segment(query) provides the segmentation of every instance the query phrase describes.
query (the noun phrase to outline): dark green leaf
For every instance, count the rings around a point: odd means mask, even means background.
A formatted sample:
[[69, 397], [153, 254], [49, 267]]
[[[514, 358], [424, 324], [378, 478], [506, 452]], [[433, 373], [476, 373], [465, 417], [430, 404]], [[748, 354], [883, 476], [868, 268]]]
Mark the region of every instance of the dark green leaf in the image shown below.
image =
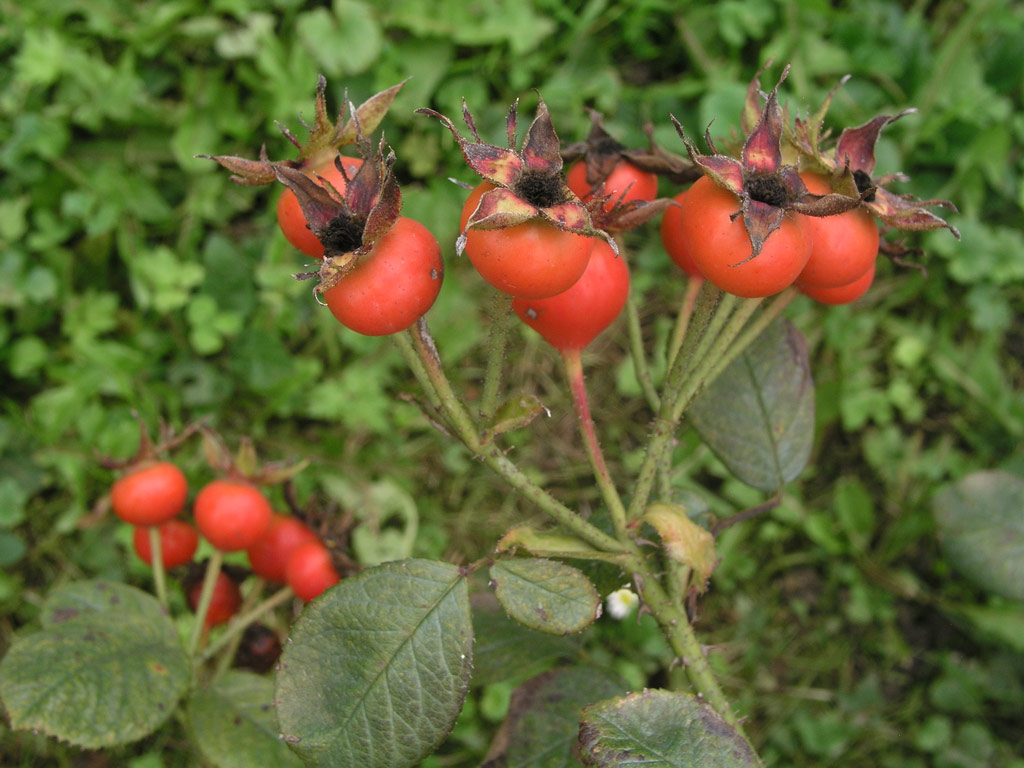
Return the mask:
[[397, 768], [415, 765], [446, 737], [462, 707], [471, 674], [472, 630], [466, 582], [456, 567], [436, 561], [408, 560], [384, 564], [350, 577], [305, 608], [282, 657], [276, 692], [279, 720], [285, 739], [309, 766], [359, 766], [363, 768]]
[[581, 710], [588, 704], [625, 693], [628, 685], [617, 675], [597, 668], [581, 666], [549, 671], [524, 683], [513, 692], [508, 715], [493, 743], [483, 768], [562, 768], [579, 764], [571, 753], [578, 734]]
[[694, 403], [688, 413], [696, 429], [712, 450], [740, 480], [757, 489], [773, 492], [798, 476], [808, 461], [813, 441], [814, 419], [814, 390], [809, 367], [806, 341], [800, 332], [788, 322], [780, 321], [769, 326], [746, 352], [738, 357]]
[[550, 560], [535, 558], [499, 560], [490, 570], [491, 581], [498, 599], [510, 617], [530, 628], [551, 634], [562, 635], [582, 631], [599, 616], [601, 601], [596, 589], [587, 577], [576, 568]]
[[658, 690], [648, 690], [621, 698], [603, 701], [584, 709], [579, 733], [580, 751], [585, 765], [606, 768], [641, 764], [647, 768], [743, 768], [760, 765], [757, 756], [746, 740], [710, 707], [691, 695]]
[[14, 728], [35, 730], [85, 748], [97, 748], [136, 741], [152, 732], [170, 717], [189, 683], [191, 668], [174, 626], [151, 597], [130, 587], [92, 582], [61, 590], [43, 609], [44, 629], [18, 638], [0, 665], [0, 693]]
[[1011, 599], [1024, 600], [1024, 480], [1008, 473], [993, 471], [972, 473], [954, 485], [946, 487], [935, 496], [933, 506], [940, 540], [947, 555], [964, 575], [985, 589]]
[[218, 768], [250, 768], [255, 765], [264, 768], [301, 768], [302, 763], [280, 738], [273, 702], [274, 684], [269, 678], [242, 671], [232, 671], [210, 686], [198, 690], [189, 700], [188, 713], [190, 728], [196, 744], [206, 760]]
[[473, 622], [475, 638], [473, 680], [474, 684], [485, 685], [534, 673], [552, 664], [559, 659], [571, 658], [579, 652], [573, 638], [556, 637], [534, 631], [508, 618], [493, 595], [489, 593], [479, 593], [472, 596]]

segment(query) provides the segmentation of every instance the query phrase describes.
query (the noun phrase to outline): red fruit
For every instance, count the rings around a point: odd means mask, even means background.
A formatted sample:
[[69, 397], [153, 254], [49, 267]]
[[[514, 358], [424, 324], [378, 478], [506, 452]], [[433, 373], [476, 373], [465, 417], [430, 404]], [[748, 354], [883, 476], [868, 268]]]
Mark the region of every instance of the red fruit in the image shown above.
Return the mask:
[[318, 541], [316, 534], [296, 517], [275, 514], [267, 530], [259, 540], [249, 547], [247, 552], [253, 572], [266, 580], [285, 583], [285, 572], [289, 558], [298, 547], [306, 543]]
[[[604, 205], [606, 211], [619, 202], [626, 203], [634, 200], [651, 201], [657, 196], [658, 182], [657, 175], [642, 170], [628, 161], [620, 160], [614, 167], [604, 182], [604, 194], [610, 198]], [[571, 166], [566, 176], [566, 182], [571, 191], [585, 201], [591, 199], [591, 187], [586, 178], [586, 164], [581, 161]]]
[[[171, 568], [191, 562], [198, 545], [198, 533], [194, 526], [183, 520], [171, 519], [159, 525], [161, 559], [165, 568]], [[136, 553], [147, 565], [152, 565], [152, 554], [150, 544], [149, 526], [135, 526], [133, 536], [133, 545]]]
[[306, 602], [311, 601], [328, 588], [339, 582], [340, 578], [332, 563], [329, 552], [324, 545], [317, 541], [304, 544], [295, 549], [288, 562], [286, 569], [286, 582], [296, 595]]
[[181, 470], [169, 462], [156, 462], [132, 470], [114, 483], [110, 493], [112, 509], [121, 520], [138, 526], [157, 525], [177, 515], [183, 508], [187, 495], [187, 482]]
[[202, 489], [195, 500], [194, 509], [195, 520], [201, 534], [220, 551], [230, 552], [249, 548], [264, 534], [270, 525], [273, 513], [269, 502], [254, 486], [242, 481], [222, 479], [211, 482]]
[[677, 205], [667, 207], [662, 216], [660, 227], [661, 239], [666, 252], [677, 266], [681, 268], [688, 276], [704, 279], [694, 262], [686, 241], [682, 234], [681, 224], [682, 212], [682, 202], [686, 193], [685, 189], [673, 198]]
[[[802, 225], [812, 238], [811, 256], [795, 282], [801, 288], [833, 288], [847, 285], [865, 274], [877, 257], [879, 242], [879, 230], [871, 214], [865, 208], [856, 208], [845, 213], [824, 217], [802, 216]], [[832, 191], [827, 178], [815, 173], [800, 173], [801, 178], [811, 193], [826, 194]]]
[[[540, 219], [533, 219], [509, 228], [491, 230], [471, 229], [466, 232], [465, 253], [483, 279], [500, 291], [513, 296], [525, 298], [544, 298], [563, 292], [573, 285], [585, 269], [597, 239], [560, 230]], [[462, 231], [483, 194], [494, 187], [484, 181], [473, 190], [463, 208], [460, 226]]]
[[596, 245], [584, 273], [574, 285], [564, 292], [548, 298], [532, 299], [514, 298], [511, 306], [521, 320], [539, 333], [549, 343], [560, 351], [583, 349], [617, 317], [626, 303], [629, 290], [629, 271], [624, 259], [615, 254], [607, 242], [600, 240]]
[[740, 199], [731, 192], [718, 186], [706, 176], [696, 181], [683, 198], [680, 225], [681, 235], [687, 243], [695, 265], [705, 277], [722, 290], [735, 295], [749, 298], [770, 296], [783, 290], [795, 281], [810, 257], [811, 241], [802, 228], [804, 218], [785, 212], [780, 227], [767, 237], [759, 254], [751, 259], [753, 249], [742, 217], [733, 217], [740, 209]]
[[[229, 577], [221, 571], [215, 583], [208, 611], [203, 625], [208, 628], [226, 622], [236, 614], [241, 604], [241, 594], [237, 584]], [[188, 599], [193, 612], [197, 609], [202, 589], [203, 581], [199, 580], [188, 589]]]
[[875, 272], [875, 265], [873, 261], [868, 269], [862, 276], [846, 285], [829, 288], [819, 288], [799, 286], [802, 293], [819, 302], [828, 305], [838, 305], [850, 303], [864, 295], [872, 284]]
[[428, 229], [415, 220], [400, 217], [391, 228], [360, 261], [357, 266], [323, 294], [324, 300], [338, 321], [348, 328], [364, 335], [375, 336], [392, 334], [407, 329], [430, 309], [440, 292], [444, 271], [439, 245]]
[[[296, 248], [308, 256], [321, 260], [324, 255], [324, 248], [320, 241], [310, 230], [295, 194], [290, 189], [286, 189], [278, 199], [276, 208], [279, 226], [288, 241]], [[308, 172], [307, 175], [316, 180], [314, 173], [329, 181], [339, 193], [344, 194], [347, 184], [344, 177], [334, 164], [334, 159]], [[342, 161], [349, 178], [353, 177], [363, 161], [358, 158], [342, 157]]]

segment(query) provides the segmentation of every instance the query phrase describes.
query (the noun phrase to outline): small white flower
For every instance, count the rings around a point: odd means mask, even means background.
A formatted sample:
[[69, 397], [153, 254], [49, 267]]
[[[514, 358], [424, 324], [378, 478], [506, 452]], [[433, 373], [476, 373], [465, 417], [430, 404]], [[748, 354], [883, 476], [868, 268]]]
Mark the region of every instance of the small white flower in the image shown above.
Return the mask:
[[630, 615], [639, 602], [639, 598], [629, 587], [624, 587], [609, 594], [606, 599], [607, 612], [614, 619], [621, 620]]

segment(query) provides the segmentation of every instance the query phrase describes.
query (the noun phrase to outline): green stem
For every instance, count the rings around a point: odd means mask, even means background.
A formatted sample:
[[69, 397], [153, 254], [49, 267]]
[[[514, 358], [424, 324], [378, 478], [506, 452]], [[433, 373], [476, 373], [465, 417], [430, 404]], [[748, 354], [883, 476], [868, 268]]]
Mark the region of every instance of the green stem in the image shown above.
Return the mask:
[[668, 364], [670, 368], [678, 355], [689, 327], [698, 296], [706, 279], [698, 277], [691, 277], [688, 281], [670, 343], [667, 358]]
[[212, 658], [220, 651], [229, 644], [240, 639], [241, 635], [248, 626], [294, 596], [293, 592], [290, 587], [283, 587], [268, 598], [257, 605], [250, 610], [242, 612], [229, 620], [224, 632], [201, 654], [200, 661], [204, 662]]
[[148, 533], [150, 548], [150, 557], [157, 599], [162, 607], [167, 609], [168, 605], [166, 582], [166, 572], [163, 561], [162, 552], [162, 543], [158, 525], [148, 526]]
[[720, 362], [730, 355], [734, 357], [744, 350], [756, 336], [751, 337], [741, 349], [735, 344], [736, 338], [763, 300], [759, 298], [745, 300], [738, 310], [730, 317], [704, 355], [698, 359], [689, 376], [685, 378], [684, 386], [676, 395], [672, 411], [672, 421], [677, 424], [685, 411], [703, 388], [711, 383], [721, 372]]
[[542, 511], [561, 525], [597, 549], [609, 552], [625, 552], [624, 545], [588, 522], [572, 510], [559, 502], [534, 483], [493, 443], [484, 444], [466, 408], [455, 394], [445, 373], [425, 321], [421, 319], [409, 332], [412, 344], [422, 364], [431, 385], [439, 396], [441, 405], [457, 435], [471, 452], [480, 458], [494, 471]]
[[660, 407], [660, 399], [653, 383], [644, 348], [638, 308], [632, 293], [629, 292], [625, 306], [630, 354], [632, 359], [636, 378], [651, 409], [656, 412]]
[[[675, 427], [671, 420], [672, 410], [670, 400], [663, 397], [658, 411], [650, 428], [646, 455], [636, 479], [633, 495], [627, 510], [627, 524], [638, 519], [647, 503], [666, 447], [671, 441]], [[722, 295], [721, 291], [707, 280], [698, 293], [692, 321], [680, 352], [671, 366], [667, 375], [664, 392], [666, 396], [679, 388], [677, 382], [685, 373], [685, 361], [691, 357], [701, 337], [705, 332]]]
[[396, 333], [391, 337], [401, 352], [407, 364], [410, 368], [433, 408], [438, 411], [441, 404], [440, 399], [427, 374], [425, 369], [412, 344], [409, 337], [403, 333]]
[[492, 421], [497, 406], [509, 326], [512, 314], [511, 309], [512, 296], [495, 290], [491, 306], [491, 323], [488, 342], [488, 353], [481, 406], [481, 416], [485, 424]]
[[189, 656], [194, 657], [198, 648], [203, 632], [206, 618], [212, 599], [215, 585], [221, 570], [223, 559], [223, 553], [216, 549], [208, 562], [195, 615], [195, 619], [188, 647]]
[[727, 322], [732, 315], [740, 299], [732, 294], [724, 294], [718, 304], [696, 346], [689, 357], [682, 360], [683, 366], [678, 369], [686, 373], [681, 382], [692, 376], [694, 371], [701, 363], [714, 346]]
[[593, 472], [605, 504], [609, 511], [617, 538], [622, 542], [629, 541], [626, 529], [626, 511], [603, 456], [590, 410], [583, 371], [580, 349], [562, 351], [562, 358], [568, 383], [577, 417], [579, 428]]
[[774, 298], [753, 323], [748, 327], [736, 339], [736, 343], [718, 359], [708, 374], [707, 383], [710, 384], [740, 354], [778, 317], [785, 308], [798, 294], [797, 288], [789, 288]]
[[[726, 354], [738, 355], [744, 347], [732, 346], [743, 327], [763, 299], [746, 299], [736, 312], [732, 312], [736, 302], [734, 297], [726, 297], [718, 308], [728, 319], [720, 320], [716, 315], [711, 317], [703, 330], [693, 325], [689, 336], [700, 333], [702, 340], [692, 345], [688, 338], [670, 373], [662, 399], [662, 406], [652, 426], [646, 455], [638, 475], [633, 497], [627, 513], [627, 523], [635, 520], [641, 515], [649, 499], [659, 465], [671, 444], [678, 423], [686, 409], [703, 387], [722, 371], [715, 364]], [[744, 344], [748, 346], [756, 336], [744, 338]], [[705, 313], [699, 300], [697, 314]]]
[[647, 570], [643, 563], [636, 571], [644, 574], [641, 589], [641, 597], [662, 628], [674, 652], [681, 661], [692, 686], [717, 713], [746, 739], [740, 720], [734, 711], [711, 670], [704, 652], [695, 634], [682, 605], [672, 600], [660, 585]]

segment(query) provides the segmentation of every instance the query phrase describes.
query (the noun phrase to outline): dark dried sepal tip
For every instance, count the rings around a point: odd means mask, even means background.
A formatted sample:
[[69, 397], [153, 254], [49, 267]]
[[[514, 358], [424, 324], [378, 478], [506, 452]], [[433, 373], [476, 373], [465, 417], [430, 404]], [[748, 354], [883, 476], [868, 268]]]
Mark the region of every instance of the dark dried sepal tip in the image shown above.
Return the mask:
[[658, 145], [654, 139], [654, 129], [651, 123], [644, 124], [643, 130], [648, 139], [648, 148], [627, 148], [610, 135], [603, 125], [603, 115], [595, 110], [588, 109], [592, 125], [586, 140], [568, 145], [562, 152], [563, 161], [568, 162], [580, 160], [586, 164], [586, 181], [593, 190], [606, 180], [619, 161], [626, 161], [646, 172], [652, 173], [678, 184], [690, 183], [701, 175], [688, 158], [669, 152]]
[[[529, 127], [520, 152], [515, 151], [518, 101], [510, 108], [506, 121], [507, 148], [485, 143], [480, 136], [467, 105], [463, 102], [463, 118], [472, 138], [464, 138], [451, 119], [429, 108], [420, 109], [416, 112], [436, 118], [451, 132], [470, 168], [495, 188], [484, 193], [468, 219], [466, 228], [487, 230], [502, 229], [539, 219], [561, 230], [587, 236], [601, 236], [611, 241], [610, 237], [593, 225], [588, 209], [568, 187], [562, 174], [563, 161], [559, 149], [560, 144], [546, 104], [540, 97], [536, 114]], [[461, 255], [466, 243], [465, 230], [456, 240], [456, 252]]]
[[919, 257], [923, 255], [923, 250], [918, 247], [909, 247], [899, 241], [887, 240], [883, 238], [879, 245], [879, 252], [886, 257], [894, 264], [900, 267], [914, 269], [920, 272], [923, 277], [927, 278], [928, 274], [924, 265], [918, 262], [909, 260], [907, 256], [914, 256]]
[[874, 200], [864, 204], [870, 212], [887, 225], [895, 229], [907, 231], [926, 231], [947, 228], [958, 241], [962, 238], [958, 229], [924, 207], [936, 205], [948, 208], [956, 212], [956, 208], [951, 202], [943, 200], [922, 201], [910, 196], [898, 196], [880, 187], [876, 191]]
[[760, 76], [773, 64], [773, 59], [769, 58], [754, 75], [747, 89], [743, 108], [740, 118], [741, 128], [745, 136], [749, 135], [755, 128], [763, 113], [764, 103], [769, 96], [760, 89]]
[[738, 209], [736, 215], [741, 216], [751, 244], [751, 255], [742, 264], [758, 256], [767, 238], [782, 225], [786, 211], [795, 210], [800, 206], [815, 211], [819, 205], [833, 206], [837, 202], [831, 199], [822, 205], [808, 198], [808, 192], [795, 167], [783, 164], [782, 150], [783, 118], [777, 97], [778, 88], [787, 76], [789, 69], [787, 65], [772, 91], [768, 94], [758, 122], [754, 125], [743, 146], [740, 161], [718, 153], [708, 131], [704, 138], [714, 154], [704, 156], [686, 136], [681, 125], [674, 116], [670, 117], [694, 164], [717, 185], [738, 196]]
[[677, 204], [671, 198], [657, 198], [650, 201], [634, 200], [616, 204], [605, 210], [606, 197], [596, 197], [588, 204], [594, 224], [601, 229], [612, 233], [624, 231], [636, 228], [657, 218], [669, 207]]
[[[360, 134], [364, 152], [364, 162], [347, 182], [343, 194], [322, 178], [320, 185], [301, 171], [281, 166], [274, 167], [278, 180], [294, 192], [308, 226], [324, 247], [324, 258], [317, 274], [320, 281], [314, 293], [319, 294], [331, 288], [357, 265], [360, 258], [371, 251], [375, 244], [389, 231], [401, 214], [401, 193], [394, 175], [395, 154], [382, 139], [375, 151], [371, 152]], [[295, 275], [299, 279], [306, 279], [309, 275]]]
[[[957, 228], [926, 208], [933, 206], [943, 206], [955, 212], [956, 208], [949, 200], [920, 200], [908, 195], [899, 196], [884, 189], [891, 182], [908, 180], [904, 174], [889, 174], [876, 179], [871, 178], [876, 165], [875, 149], [882, 130], [888, 125], [917, 110], [910, 108], [894, 115], [879, 115], [859, 126], [843, 129], [833, 149], [827, 151], [821, 146], [826, 134], [823, 129], [824, 118], [836, 89], [848, 80], [847, 75], [829, 94], [821, 108], [806, 120], [796, 120], [793, 137], [794, 145], [804, 157], [803, 163], [807, 170], [819, 172], [832, 176], [832, 189], [838, 192], [849, 193], [850, 183], [855, 188], [863, 206], [888, 227], [903, 230], [916, 231], [946, 228], [959, 240], [960, 234]], [[844, 188], [838, 182], [844, 175], [849, 177]]]
[[358, 144], [364, 136], [373, 132], [383, 120], [395, 97], [408, 79], [375, 94], [355, 108], [346, 98], [336, 120], [332, 120], [327, 116], [326, 99], [326, 80], [322, 74], [318, 78], [313, 125], [303, 125], [310, 133], [304, 144], [284, 124], [275, 123], [287, 140], [299, 150], [297, 158], [281, 161], [269, 161], [264, 144], [261, 150], [259, 160], [250, 160], [240, 157], [199, 155], [198, 157], [215, 161], [233, 173], [232, 180], [240, 184], [257, 186], [271, 183], [277, 178], [275, 167], [286, 167], [298, 170], [307, 170], [317, 167], [338, 155], [341, 147]]
[[268, 184], [275, 180], [274, 164], [268, 160], [264, 144], [260, 151], [260, 160], [251, 160], [235, 156], [222, 156], [196, 155], [200, 159], [207, 159], [216, 162], [232, 173], [231, 180], [238, 184], [256, 186]]
[[595, 110], [587, 108], [591, 121], [591, 128], [585, 141], [571, 143], [562, 152], [563, 161], [570, 162], [580, 160], [585, 163], [586, 172], [585, 176], [587, 183], [592, 189], [597, 187], [607, 179], [615, 167], [624, 157], [625, 146], [612, 137], [603, 126], [603, 115]]

